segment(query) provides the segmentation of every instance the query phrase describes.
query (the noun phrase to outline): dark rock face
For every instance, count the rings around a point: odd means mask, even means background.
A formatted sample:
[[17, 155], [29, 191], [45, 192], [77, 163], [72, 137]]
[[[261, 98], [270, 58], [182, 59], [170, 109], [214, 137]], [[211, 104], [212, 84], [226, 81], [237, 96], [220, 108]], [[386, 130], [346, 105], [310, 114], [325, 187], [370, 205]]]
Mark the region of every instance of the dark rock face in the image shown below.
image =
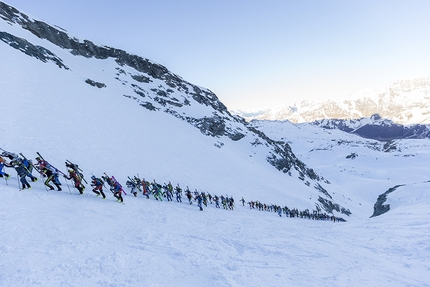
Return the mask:
[[355, 159], [358, 155], [356, 153], [352, 153], [347, 156], [345, 157], [348, 159]]
[[392, 152], [397, 150], [397, 147], [395, 142], [393, 141], [388, 141], [390, 142], [386, 142], [383, 147], [383, 151], [386, 152]]
[[341, 213], [346, 215], [350, 217], [351, 213], [349, 210], [342, 207], [338, 204], [334, 203], [329, 200], [319, 197], [318, 200], [321, 204], [324, 210], [328, 212], [329, 213], [333, 213], [333, 211], [341, 212]]
[[150, 78], [147, 77], [142, 75], [131, 75], [132, 78], [137, 81], [141, 83], [147, 83], [151, 82]]
[[[303, 181], [305, 177], [318, 181], [325, 181], [324, 179], [316, 174], [313, 169], [308, 168], [305, 164], [296, 157], [292, 151], [290, 146], [286, 143], [282, 142], [277, 142], [267, 137], [264, 133], [257, 129], [251, 126], [248, 126], [248, 129], [259, 136], [262, 139], [267, 142], [267, 145], [273, 147], [273, 151], [270, 156], [268, 156], [267, 160], [280, 171], [287, 173], [293, 168], [294, 168], [298, 171], [302, 178]], [[252, 144], [261, 144], [260, 142], [256, 142]]]
[[0, 32], [0, 40], [8, 44], [12, 47], [16, 49], [21, 51], [27, 55], [35, 58], [41, 61], [47, 63], [45, 62], [51, 61], [55, 63], [59, 67], [68, 70], [69, 68], [63, 64], [63, 61], [53, 53], [47, 49], [43, 47], [32, 44], [26, 40], [22, 38], [17, 37], [5, 32]]
[[393, 192], [399, 187], [403, 186], [405, 185], [397, 185], [393, 187], [388, 189], [386, 192], [380, 195], [379, 196], [375, 204], [374, 205], [374, 211], [371, 217], [370, 218], [378, 216], [383, 214], [389, 211], [390, 209], [390, 205], [388, 204], [384, 204], [384, 203], [387, 199], [387, 195]]
[[333, 119], [327, 120], [319, 120], [311, 123], [313, 124], [328, 129], [338, 129], [350, 133], [356, 134], [362, 137], [372, 139], [383, 141], [389, 141], [395, 139], [417, 139], [430, 138], [430, 127], [427, 125], [415, 124], [417, 125], [406, 126], [392, 122], [391, 120], [381, 118], [377, 113], [369, 118], [365, 118], [354, 120]]
[[206, 117], [201, 119], [198, 119], [194, 125], [200, 129], [202, 133], [216, 137], [218, 137], [224, 135], [225, 127], [225, 123], [219, 116], [215, 116], [211, 118]]
[[96, 82], [90, 79], [87, 79], [85, 82], [92, 86], [99, 88], [103, 88], [107, 86], [103, 83]]

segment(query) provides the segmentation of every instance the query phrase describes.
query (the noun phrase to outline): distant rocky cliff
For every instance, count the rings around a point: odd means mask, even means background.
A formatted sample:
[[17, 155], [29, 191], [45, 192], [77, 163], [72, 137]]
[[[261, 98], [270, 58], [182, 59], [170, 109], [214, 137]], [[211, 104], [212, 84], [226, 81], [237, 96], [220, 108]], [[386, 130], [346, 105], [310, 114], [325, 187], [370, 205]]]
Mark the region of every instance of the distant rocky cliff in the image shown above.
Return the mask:
[[405, 126], [400, 124], [397, 124], [390, 120], [381, 118], [378, 114], [375, 114], [370, 117], [353, 120], [331, 119], [318, 120], [312, 123], [312, 124], [328, 129], [338, 129], [346, 132], [351, 133], [367, 138], [384, 141], [388, 141], [396, 139], [419, 139], [430, 138], [430, 125], [419, 125], [421, 124]]

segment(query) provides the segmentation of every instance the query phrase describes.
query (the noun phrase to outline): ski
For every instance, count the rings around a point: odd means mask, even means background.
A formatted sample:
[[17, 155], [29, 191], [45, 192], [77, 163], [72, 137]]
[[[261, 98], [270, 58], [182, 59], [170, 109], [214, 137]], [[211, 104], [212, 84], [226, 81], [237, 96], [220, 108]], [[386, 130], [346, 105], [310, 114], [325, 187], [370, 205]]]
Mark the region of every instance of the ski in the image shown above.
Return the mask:
[[42, 174], [40, 170], [33, 164], [31, 160], [28, 159], [21, 153], [18, 154], [25, 159], [31, 166], [33, 168], [40, 174]]
[[76, 173], [76, 174], [80, 176], [83, 181], [87, 184], [89, 183], [85, 180], [83, 173], [83, 170], [76, 164], [75, 164], [70, 161], [66, 159], [66, 167], [72, 168]]
[[66, 159], [66, 162], [70, 164], [70, 167], [81, 172], [83, 172], [83, 170], [81, 168], [80, 169], [78, 165], [73, 163], [69, 160]]
[[120, 183], [118, 182], [114, 176], [111, 177], [118, 183], [121, 188], [121, 189], [124, 193], [126, 196], [127, 194]]
[[1, 148], [0, 149], [0, 150], [4, 151], [2, 152], [2, 156], [7, 157], [12, 161], [17, 159], [18, 157], [18, 155], [14, 153], [7, 151]]
[[[67, 175], [57, 168], [50, 163], [48, 161], [49, 165], [50, 165], [58, 172], [64, 176], [68, 176]], [[42, 155], [38, 152], [36, 152], [39, 157], [44, 161], [45, 161], [45, 160]]]

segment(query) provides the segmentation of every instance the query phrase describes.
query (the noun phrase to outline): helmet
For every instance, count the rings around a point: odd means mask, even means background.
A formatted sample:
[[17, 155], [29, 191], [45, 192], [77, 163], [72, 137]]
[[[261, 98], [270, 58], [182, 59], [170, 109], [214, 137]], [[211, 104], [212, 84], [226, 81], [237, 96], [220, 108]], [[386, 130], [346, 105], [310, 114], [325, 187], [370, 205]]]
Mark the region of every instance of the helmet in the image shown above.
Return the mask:
[[95, 180], [93, 179], [97, 178], [93, 175], [91, 177], [91, 179]]

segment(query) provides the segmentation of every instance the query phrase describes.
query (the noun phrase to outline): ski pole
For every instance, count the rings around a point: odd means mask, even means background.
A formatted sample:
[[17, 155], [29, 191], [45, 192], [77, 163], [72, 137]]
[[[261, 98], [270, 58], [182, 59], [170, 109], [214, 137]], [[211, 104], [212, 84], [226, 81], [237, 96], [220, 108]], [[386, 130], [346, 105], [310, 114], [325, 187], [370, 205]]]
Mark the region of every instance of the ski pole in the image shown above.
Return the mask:
[[68, 180], [65, 176], [66, 180], [66, 184], [68, 188], [70, 195], [72, 195], [69, 184], [68, 185]]
[[21, 189], [20, 188], [20, 183], [19, 176], [17, 173], [17, 176], [18, 188], [21, 192], [23, 190]]
[[47, 192], [49, 192], [48, 187], [46, 184], [46, 180], [45, 180], [43, 175], [45, 174], [41, 172], [40, 175], [40, 179], [38, 180], [43, 181], [43, 184]]
[[72, 195], [70, 187], [67, 180], [66, 179], [66, 184], [68, 188], [70, 195]]

